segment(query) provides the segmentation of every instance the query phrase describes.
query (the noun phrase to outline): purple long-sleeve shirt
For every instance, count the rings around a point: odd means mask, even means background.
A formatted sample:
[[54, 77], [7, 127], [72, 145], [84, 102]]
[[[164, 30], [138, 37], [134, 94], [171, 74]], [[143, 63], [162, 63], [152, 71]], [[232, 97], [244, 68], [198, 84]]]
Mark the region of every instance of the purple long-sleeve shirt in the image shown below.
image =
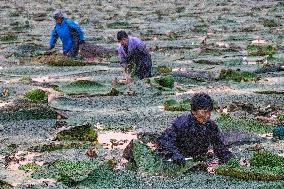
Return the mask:
[[122, 67], [126, 68], [128, 63], [127, 61], [127, 57], [130, 57], [134, 55], [132, 54], [136, 52], [134, 51], [137, 49], [143, 50], [141, 51], [146, 51], [146, 46], [144, 42], [140, 39], [136, 37], [128, 36], [128, 53], [125, 52], [124, 47], [120, 44], [118, 47], [118, 52], [120, 59], [120, 63]]

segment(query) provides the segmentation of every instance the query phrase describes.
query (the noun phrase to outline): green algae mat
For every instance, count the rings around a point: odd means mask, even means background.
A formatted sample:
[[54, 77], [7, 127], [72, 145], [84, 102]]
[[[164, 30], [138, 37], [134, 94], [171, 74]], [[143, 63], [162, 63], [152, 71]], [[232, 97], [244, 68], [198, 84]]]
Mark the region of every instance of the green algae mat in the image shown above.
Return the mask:
[[221, 175], [234, 177], [246, 180], [261, 180], [265, 181], [282, 180], [284, 179], [284, 158], [278, 155], [268, 151], [262, 150], [261, 151], [255, 152], [249, 161], [250, 162], [249, 166], [241, 166], [238, 160], [233, 159], [228, 162], [227, 164], [218, 166], [214, 169], [216, 173]]

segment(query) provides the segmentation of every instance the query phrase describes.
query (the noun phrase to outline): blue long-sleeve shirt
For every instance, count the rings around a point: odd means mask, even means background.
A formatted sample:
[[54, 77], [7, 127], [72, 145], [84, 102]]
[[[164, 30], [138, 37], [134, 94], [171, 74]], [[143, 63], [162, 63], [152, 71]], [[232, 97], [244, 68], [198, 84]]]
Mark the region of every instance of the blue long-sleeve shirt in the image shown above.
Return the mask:
[[63, 18], [61, 24], [56, 23], [53, 30], [51, 32], [51, 36], [49, 44], [51, 48], [53, 48], [58, 38], [60, 38], [62, 42], [63, 48], [63, 50], [66, 54], [71, 49], [75, 42], [75, 38], [79, 38], [79, 42], [82, 41], [84, 41], [84, 35], [79, 25], [69, 19]]
[[185, 157], [194, 157], [206, 154], [210, 145], [212, 145], [214, 152], [218, 158], [222, 161], [226, 161], [233, 156], [230, 151], [226, 147], [220, 135], [220, 132], [217, 125], [212, 120], [208, 120], [205, 124], [198, 123], [196, 119], [190, 114], [186, 114], [179, 117], [173, 122], [172, 127], [166, 129], [158, 139], [158, 147], [161, 152], [170, 158], [175, 155], [179, 155]]

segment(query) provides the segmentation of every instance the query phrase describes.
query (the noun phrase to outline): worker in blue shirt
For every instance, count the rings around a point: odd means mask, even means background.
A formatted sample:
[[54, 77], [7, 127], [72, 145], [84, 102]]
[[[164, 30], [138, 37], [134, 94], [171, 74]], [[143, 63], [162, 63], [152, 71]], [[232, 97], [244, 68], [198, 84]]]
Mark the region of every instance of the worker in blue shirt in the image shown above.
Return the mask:
[[56, 10], [53, 14], [53, 18], [55, 19], [56, 23], [53, 30], [52, 29], [49, 45], [49, 49], [55, 48], [54, 47], [57, 41], [58, 37], [61, 39], [63, 48], [63, 54], [71, 58], [75, 58], [78, 54], [79, 50], [79, 46], [85, 42], [84, 39], [84, 35], [79, 25], [68, 19], [64, 17], [63, 12], [60, 10]]

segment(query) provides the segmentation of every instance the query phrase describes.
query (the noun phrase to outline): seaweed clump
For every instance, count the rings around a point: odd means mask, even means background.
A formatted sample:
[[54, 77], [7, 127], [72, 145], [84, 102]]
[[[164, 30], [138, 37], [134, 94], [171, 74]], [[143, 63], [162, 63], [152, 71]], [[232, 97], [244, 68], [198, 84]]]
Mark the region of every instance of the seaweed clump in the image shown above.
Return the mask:
[[46, 93], [41, 89], [31, 89], [33, 90], [29, 90], [25, 95], [25, 98], [30, 101], [33, 102], [47, 102], [48, 97]]
[[172, 68], [167, 66], [158, 66], [157, 68], [157, 72], [160, 74], [164, 74], [172, 72]]
[[259, 79], [256, 74], [251, 72], [245, 71], [241, 71], [229, 69], [222, 69], [219, 76], [219, 79], [223, 79], [232, 80], [239, 82], [243, 81], [245, 82]]
[[234, 118], [227, 114], [222, 114], [214, 121], [223, 129], [239, 129], [242, 131], [244, 131], [254, 133], [265, 133], [272, 132], [272, 130], [275, 126], [271, 124], [268, 124], [257, 121], [252, 119]]
[[261, 45], [251, 44], [247, 46], [247, 50], [249, 55], [254, 56], [267, 56], [272, 57], [275, 53], [276, 55], [276, 48], [271, 45]]
[[84, 141], [88, 141], [92, 142], [97, 140], [97, 134], [96, 130], [92, 129], [90, 124], [86, 124], [86, 125], [72, 127], [69, 129], [63, 130], [57, 133], [56, 138], [56, 139], [60, 141], [63, 140], [75, 140]]
[[170, 177], [178, 177], [180, 176], [194, 166], [196, 164], [191, 160], [187, 161], [185, 165], [178, 165], [172, 162], [168, 161], [163, 158], [156, 155], [154, 151], [138, 140], [133, 140], [130, 144], [132, 145], [127, 148], [131, 149], [127, 151], [129, 151], [131, 155], [129, 156], [131, 160], [128, 165], [128, 168], [133, 169], [139, 172], [141, 172], [152, 175], [160, 175]]
[[284, 162], [284, 158], [279, 156], [278, 155], [268, 151], [264, 150], [256, 152], [255, 152], [250, 160], [250, 166], [246, 167], [245, 166], [241, 166], [238, 161], [234, 159], [227, 162], [227, 164], [218, 166], [214, 169], [215, 173], [223, 175], [228, 176], [234, 177], [246, 180], [261, 180], [265, 181], [280, 180], [284, 179], [284, 172], [283, 168]]
[[0, 41], [9, 42], [10, 41], [14, 41], [18, 39], [17, 35], [16, 35], [13, 33], [9, 33], [5, 35], [1, 37], [0, 36]]
[[28, 163], [24, 165], [19, 166], [19, 170], [30, 171], [34, 171], [38, 169], [39, 169], [40, 166], [33, 162], [32, 163]]
[[82, 61], [78, 60], [74, 60], [67, 58], [64, 58], [56, 60], [51, 60], [47, 61], [47, 64], [51, 66], [82, 66], [91, 65], [89, 64], [88, 64]]
[[85, 179], [95, 170], [99, 168], [100, 164], [99, 162], [91, 161], [78, 161], [78, 162], [66, 160], [58, 160], [50, 164], [46, 165], [45, 165], [36, 170], [32, 175], [32, 177], [37, 179], [40, 178], [52, 178], [68, 186], [76, 185], [77, 184]]
[[174, 86], [174, 84], [175, 80], [173, 76], [169, 75], [167, 76], [165, 76], [158, 79], [156, 79], [157, 83], [163, 87], [169, 88], [173, 88]]
[[188, 99], [183, 100], [180, 102], [177, 101], [173, 99], [169, 100], [164, 103], [164, 109], [167, 111], [189, 111], [190, 109], [190, 100]]

